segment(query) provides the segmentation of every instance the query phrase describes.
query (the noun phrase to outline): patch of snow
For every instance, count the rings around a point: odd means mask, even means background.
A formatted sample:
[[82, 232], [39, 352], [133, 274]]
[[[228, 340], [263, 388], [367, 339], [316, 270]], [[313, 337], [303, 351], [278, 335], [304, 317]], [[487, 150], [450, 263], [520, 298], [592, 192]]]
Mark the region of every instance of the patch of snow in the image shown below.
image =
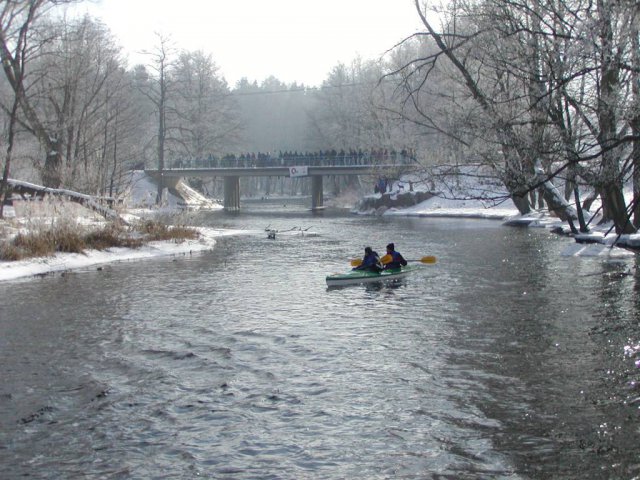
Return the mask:
[[[191, 254], [213, 249], [216, 243], [216, 238], [223, 236], [247, 234], [251, 232], [240, 230], [227, 230], [198, 227], [199, 238], [178, 243], [174, 241], [148, 243], [138, 249], [120, 248], [113, 248], [102, 251], [90, 250], [82, 254], [59, 253], [50, 257], [42, 257], [12, 262], [0, 261], [0, 281], [86, 268], [102, 264], [123, 261], [136, 260], [161, 256], [171, 256]], [[182, 182], [178, 183], [177, 189], [184, 198], [179, 198], [171, 194], [166, 195], [164, 206], [159, 209], [155, 205], [157, 186], [143, 171], [132, 172], [126, 195], [125, 208], [128, 204], [139, 208], [128, 210], [121, 215], [128, 222], [138, 220], [144, 213], [169, 211], [174, 212], [186, 206], [191, 209], [222, 209], [221, 205], [206, 198]], [[29, 207], [26, 216], [18, 215], [15, 207], [7, 206], [4, 210], [5, 217], [12, 219], [13, 227], [6, 227], [18, 232], [28, 233], [29, 228], [46, 222], [50, 223], [55, 221], [52, 216], [51, 208], [47, 208], [47, 202], [26, 202]], [[87, 210], [76, 219], [78, 225], [103, 224], [101, 220], [97, 219], [93, 213]], [[66, 208], [81, 209], [76, 203]]]
[[101, 264], [150, 258], [162, 256], [174, 256], [190, 254], [206, 251], [213, 249], [216, 243], [216, 238], [224, 236], [247, 234], [247, 231], [239, 230], [225, 230], [200, 227], [196, 229], [200, 234], [199, 238], [194, 240], [188, 240], [178, 243], [170, 241], [166, 242], [151, 242], [137, 249], [123, 248], [112, 248], [102, 251], [90, 250], [82, 254], [59, 253], [51, 257], [44, 257], [12, 262], [0, 262], [0, 281], [17, 279], [23, 277], [28, 277], [79, 269], [83, 269]]
[[451, 199], [435, 196], [416, 205], [402, 209], [392, 208], [385, 211], [384, 215], [414, 216], [427, 217], [464, 217], [494, 219], [502, 220], [511, 216], [517, 215], [518, 211], [511, 200], [507, 200], [498, 206], [493, 206], [482, 200], [462, 199]]
[[595, 257], [624, 258], [631, 257], [635, 255], [634, 253], [624, 249], [616, 248], [611, 248], [611, 246], [597, 243], [588, 244], [572, 243], [562, 250], [561, 256], [586, 257]]
[[[157, 184], [143, 171], [132, 171], [128, 182], [128, 186], [124, 195], [125, 199], [125, 206], [129, 209], [158, 209], [156, 204], [157, 190]], [[224, 207], [216, 202], [207, 198], [192, 188], [182, 181], [179, 181], [176, 188], [182, 198], [170, 193], [167, 189], [163, 192], [163, 196], [161, 208], [172, 210], [176, 210], [181, 208], [196, 209], [221, 209]]]

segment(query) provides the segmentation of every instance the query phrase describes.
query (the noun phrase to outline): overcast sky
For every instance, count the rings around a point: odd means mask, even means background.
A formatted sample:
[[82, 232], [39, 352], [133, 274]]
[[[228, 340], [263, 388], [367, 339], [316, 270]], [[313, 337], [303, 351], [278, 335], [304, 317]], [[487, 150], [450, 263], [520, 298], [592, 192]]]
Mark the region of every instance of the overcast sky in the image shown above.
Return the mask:
[[211, 54], [231, 87], [242, 77], [260, 81], [271, 75], [287, 83], [298, 82], [310, 86], [319, 85], [333, 66], [340, 62], [348, 63], [359, 54], [366, 59], [377, 58], [398, 42], [418, 30], [420, 24], [413, 0], [180, 0], [93, 0], [93, 5], [85, 4], [92, 16], [101, 18], [116, 36], [133, 63], [145, 60], [136, 53], [158, 44], [154, 32], [170, 35], [176, 47], [191, 50], [201, 49]]

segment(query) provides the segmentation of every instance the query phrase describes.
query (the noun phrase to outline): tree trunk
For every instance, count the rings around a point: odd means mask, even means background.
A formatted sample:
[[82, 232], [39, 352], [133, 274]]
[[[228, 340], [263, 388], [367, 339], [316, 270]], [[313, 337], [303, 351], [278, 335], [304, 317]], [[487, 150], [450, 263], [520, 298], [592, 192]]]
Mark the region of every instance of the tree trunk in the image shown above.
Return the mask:
[[626, 205], [623, 193], [622, 188], [617, 185], [613, 182], [609, 182], [603, 187], [602, 194], [603, 204], [607, 208], [602, 210], [607, 215], [607, 219], [613, 221], [616, 234], [629, 234], [637, 232], [626, 212]]
[[[640, 138], [640, 30], [637, 21], [632, 28], [631, 34], [632, 38], [632, 64], [633, 68], [631, 76], [633, 99], [635, 115], [632, 117], [631, 122], [632, 133], [636, 139]], [[633, 182], [634, 205], [633, 216], [633, 223], [636, 228], [640, 228], [640, 202], [636, 200], [640, 199], [640, 140], [634, 140], [632, 148]]]
[[544, 172], [541, 167], [537, 167], [537, 178], [540, 183], [540, 187], [543, 191], [543, 195], [548, 207], [549, 211], [554, 214], [563, 221], [573, 221], [578, 219], [578, 215], [574, 207], [567, 202], [556, 186], [549, 180], [547, 175]]
[[166, 69], [166, 53], [163, 46], [162, 57], [160, 58], [159, 69], [159, 89], [158, 112], [159, 116], [158, 131], [158, 143], [157, 147], [159, 179], [158, 180], [158, 189], [157, 193], [156, 204], [160, 205], [162, 201], [162, 193], [164, 188], [163, 173], [165, 163], [164, 158], [165, 150], [166, 128]]
[[531, 205], [529, 200], [526, 195], [520, 195], [512, 194], [511, 198], [515, 206], [518, 210], [521, 215], [525, 215], [531, 212]]
[[115, 197], [114, 193], [116, 178], [116, 174], [118, 163], [117, 159], [118, 147], [118, 134], [117, 114], [116, 116], [116, 121], [114, 125], [113, 151], [113, 161], [109, 184], [109, 197]]
[[579, 189], [574, 185], [574, 192], [573, 190], [574, 195], [575, 207], [576, 209], [581, 233], [587, 233], [589, 230], [585, 221], [583, 209], [581, 207]]
[[601, 64], [600, 71], [601, 78], [597, 109], [597, 114], [599, 122], [598, 143], [602, 151], [602, 189], [603, 211], [607, 217], [604, 219], [613, 221], [616, 234], [634, 233], [636, 229], [629, 220], [626, 209], [619, 163], [621, 149], [616, 144], [619, 137], [617, 130], [616, 95], [619, 84], [619, 63], [615, 57], [613, 41], [613, 30], [611, 12], [612, 5], [608, 4], [603, 0], [598, 0], [597, 6], [601, 21], [600, 40], [601, 53], [600, 60]]
[[59, 188], [62, 183], [61, 166], [62, 168], [62, 153], [60, 150], [60, 145], [58, 141], [52, 139], [47, 143], [48, 149], [46, 156], [44, 166], [41, 173], [42, 179], [44, 186], [51, 188]]
[[592, 205], [598, 197], [599, 196], [599, 192], [596, 188], [591, 194], [590, 193], [584, 201], [581, 207], [585, 210], [590, 211]]
[[2, 180], [0, 183], [0, 218], [3, 218], [4, 210], [4, 205], [9, 196], [9, 189], [7, 183], [9, 178], [15, 135], [15, 127], [17, 120], [17, 113], [19, 102], [18, 97], [14, 95], [14, 99], [10, 116], [9, 121], [7, 144], [7, 149], [5, 159], [5, 163]]

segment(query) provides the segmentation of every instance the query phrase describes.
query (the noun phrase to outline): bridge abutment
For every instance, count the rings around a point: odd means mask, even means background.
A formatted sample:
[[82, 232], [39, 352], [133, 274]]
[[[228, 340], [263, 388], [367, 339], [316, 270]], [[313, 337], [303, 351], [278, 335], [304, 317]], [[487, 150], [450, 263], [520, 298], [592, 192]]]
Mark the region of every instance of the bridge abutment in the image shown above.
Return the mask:
[[224, 178], [224, 205], [223, 205], [226, 210], [240, 210], [240, 184], [238, 176], [228, 176]]
[[311, 198], [311, 209], [317, 209], [323, 206], [323, 175], [311, 175]]

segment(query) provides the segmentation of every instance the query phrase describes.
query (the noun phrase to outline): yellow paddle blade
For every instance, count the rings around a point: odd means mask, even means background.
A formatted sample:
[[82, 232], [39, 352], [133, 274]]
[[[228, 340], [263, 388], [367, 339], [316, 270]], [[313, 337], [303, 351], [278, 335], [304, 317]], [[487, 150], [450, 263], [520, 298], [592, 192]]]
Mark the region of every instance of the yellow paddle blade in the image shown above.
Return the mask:
[[391, 262], [392, 260], [392, 256], [388, 254], [386, 254], [380, 258], [380, 262], [383, 264], [387, 264]]
[[425, 256], [420, 259], [421, 264], [422, 263], [429, 264], [435, 264], [436, 262], [436, 257], [434, 256]]
[[350, 261], [351, 266], [356, 267], [362, 264], [362, 260], [360, 259], [354, 259]]

